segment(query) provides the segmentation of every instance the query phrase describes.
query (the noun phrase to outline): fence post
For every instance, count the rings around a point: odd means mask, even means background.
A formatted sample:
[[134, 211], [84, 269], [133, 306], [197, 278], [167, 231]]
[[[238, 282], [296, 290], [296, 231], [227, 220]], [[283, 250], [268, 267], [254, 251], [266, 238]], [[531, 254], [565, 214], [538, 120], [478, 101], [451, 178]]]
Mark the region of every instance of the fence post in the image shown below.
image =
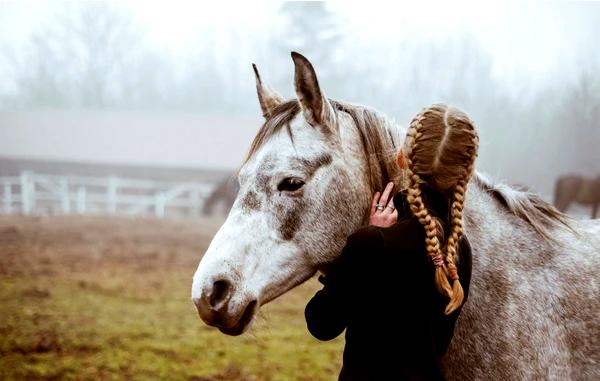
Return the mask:
[[76, 197], [76, 203], [77, 213], [80, 214], [85, 214], [86, 212], [86, 190], [84, 186], [79, 186], [77, 190]]
[[60, 181], [61, 202], [61, 206], [62, 212], [63, 214], [67, 214], [70, 213], [70, 201], [69, 186], [67, 178], [61, 178]]
[[199, 203], [198, 201], [199, 197], [199, 193], [198, 188], [194, 187], [190, 190], [189, 195], [190, 199], [189, 200], [190, 205], [189, 208], [189, 215], [191, 216], [195, 216], [199, 215]]
[[10, 182], [6, 182], [4, 185], [3, 200], [3, 206], [4, 212], [9, 215], [12, 211], [12, 185]]
[[47, 175], [37, 174], [32, 171], [22, 171], [18, 177], [0, 177], [0, 213], [19, 213], [26, 215], [46, 211], [39, 208], [47, 208], [58, 213], [73, 213], [84, 214], [89, 212], [88, 203], [92, 212], [115, 214], [119, 212], [140, 213], [149, 213], [161, 218], [166, 216], [167, 212], [180, 212], [192, 216], [200, 214], [204, 202], [207, 184], [203, 183], [172, 183], [135, 179], [122, 179], [115, 176], [104, 177]]
[[26, 215], [30, 214], [32, 210], [32, 202], [31, 182], [30, 176], [31, 176], [30, 172], [25, 171], [20, 174], [21, 196], [21, 204], [22, 208], [21, 212]]
[[165, 213], [166, 199], [165, 193], [161, 191], [155, 194], [155, 215], [160, 218], [164, 217]]

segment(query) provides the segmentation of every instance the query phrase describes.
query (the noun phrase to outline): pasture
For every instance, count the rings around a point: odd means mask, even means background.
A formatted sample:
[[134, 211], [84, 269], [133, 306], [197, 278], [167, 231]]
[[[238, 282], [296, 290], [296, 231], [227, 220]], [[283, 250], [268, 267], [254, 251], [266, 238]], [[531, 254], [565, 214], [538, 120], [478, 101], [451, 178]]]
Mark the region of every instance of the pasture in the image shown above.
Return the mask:
[[192, 277], [199, 259], [222, 221], [217, 219], [169, 220], [92, 217], [34, 217], [0, 216], [0, 379], [7, 380], [203, 380], [332, 380], [338, 375], [344, 338], [322, 344], [312, 338], [306, 329], [303, 312], [304, 305], [320, 285], [313, 279], [264, 307], [257, 322], [250, 332], [238, 337], [228, 337], [201, 322], [189, 298]]

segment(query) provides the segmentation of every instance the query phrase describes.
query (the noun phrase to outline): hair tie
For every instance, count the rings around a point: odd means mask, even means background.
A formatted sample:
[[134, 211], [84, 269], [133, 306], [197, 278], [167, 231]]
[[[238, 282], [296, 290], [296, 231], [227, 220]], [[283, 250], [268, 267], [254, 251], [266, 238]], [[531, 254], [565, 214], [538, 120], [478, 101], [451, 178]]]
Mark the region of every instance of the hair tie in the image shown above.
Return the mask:
[[442, 255], [440, 254], [438, 254], [433, 257], [432, 256], [432, 260], [435, 266], [438, 267], [442, 267], [444, 264], [444, 259]]

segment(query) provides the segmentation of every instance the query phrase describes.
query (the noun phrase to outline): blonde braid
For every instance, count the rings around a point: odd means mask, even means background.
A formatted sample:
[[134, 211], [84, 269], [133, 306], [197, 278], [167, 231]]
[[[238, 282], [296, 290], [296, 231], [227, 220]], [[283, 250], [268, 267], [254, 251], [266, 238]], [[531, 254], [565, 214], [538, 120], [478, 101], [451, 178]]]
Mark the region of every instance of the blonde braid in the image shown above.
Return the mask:
[[435, 282], [439, 292], [445, 294], [451, 299], [453, 295], [453, 291], [448, 281], [439, 239], [440, 231], [435, 219], [431, 216], [422, 199], [420, 184], [421, 180], [419, 175], [413, 172], [413, 149], [420, 136], [420, 132], [418, 131], [421, 126], [422, 117], [417, 117], [412, 122], [407, 133], [406, 156], [407, 162], [406, 170], [409, 183], [407, 200], [411, 210], [425, 228], [426, 236], [426, 247], [427, 253], [435, 264]]
[[446, 246], [446, 254], [445, 258], [447, 265], [448, 275], [453, 282], [452, 288], [454, 293], [445, 309], [445, 314], [450, 314], [462, 305], [464, 298], [464, 292], [460, 283], [455, 262], [457, 258], [457, 250], [459, 242], [463, 234], [463, 210], [465, 199], [467, 184], [471, 176], [474, 169], [474, 164], [477, 154], [478, 138], [476, 134], [474, 137], [474, 144], [475, 148], [470, 152], [471, 160], [463, 178], [458, 181], [455, 190], [451, 210], [451, 223], [450, 232]]
[[447, 242], [445, 260], [447, 264], [448, 276], [452, 281], [452, 285], [453, 293], [451, 298], [445, 309], [445, 313], [449, 314], [461, 306], [464, 298], [464, 292], [460, 282], [455, 263], [458, 243], [463, 234], [462, 219], [462, 211], [464, 203], [465, 180], [461, 180], [457, 185], [451, 210], [451, 217], [452, 219], [449, 238]]
[[[448, 296], [449, 300], [445, 310], [445, 314], [450, 314], [462, 305], [464, 298], [464, 291], [460, 282], [456, 265], [458, 244], [463, 234], [462, 215], [467, 185], [474, 169], [474, 163], [477, 153], [479, 139], [473, 123], [468, 116], [459, 110], [442, 105], [434, 105], [421, 111], [412, 121], [407, 132], [404, 155], [408, 180], [408, 200], [411, 211], [425, 228], [427, 253], [435, 264], [435, 283], [440, 293]], [[432, 217], [423, 201], [421, 188], [422, 176], [427, 176], [429, 186], [447, 194], [453, 194], [451, 210], [450, 233], [444, 249], [440, 249], [440, 242], [445, 241], [442, 228], [437, 226], [438, 219]]]

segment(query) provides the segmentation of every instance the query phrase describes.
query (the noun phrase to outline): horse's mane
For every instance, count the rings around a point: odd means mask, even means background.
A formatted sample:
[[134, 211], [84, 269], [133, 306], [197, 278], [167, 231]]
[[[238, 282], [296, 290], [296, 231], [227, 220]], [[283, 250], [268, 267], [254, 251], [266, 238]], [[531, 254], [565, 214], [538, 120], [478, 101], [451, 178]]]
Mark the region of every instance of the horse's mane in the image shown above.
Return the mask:
[[537, 232], [543, 237], [549, 240], [553, 239], [551, 232], [551, 228], [561, 225], [573, 230], [570, 223], [570, 218], [565, 214], [559, 211], [549, 203], [545, 201], [537, 194], [524, 190], [519, 190], [506, 184], [495, 181], [480, 172], [476, 172], [472, 179], [472, 183], [487, 192], [503, 206], [513, 214], [525, 221]]
[[401, 140], [398, 131], [387, 117], [373, 109], [364, 106], [334, 101], [330, 101], [334, 109], [338, 112], [343, 112], [349, 115], [357, 129], [366, 159], [369, 170], [370, 187], [373, 192], [384, 188], [389, 181], [399, 183], [399, 170], [396, 161], [397, 154], [400, 147], [398, 145]]
[[[373, 191], [383, 189], [389, 181], [400, 182], [399, 173], [395, 159], [397, 153], [399, 140], [393, 136], [395, 132], [389, 119], [376, 111], [366, 107], [333, 100], [329, 100], [334, 110], [348, 114], [352, 119], [358, 131], [369, 170], [370, 187]], [[569, 217], [559, 211], [534, 193], [518, 190], [506, 184], [495, 182], [478, 171], [473, 177], [471, 183], [479, 187], [488, 193], [510, 212], [525, 221], [538, 233], [546, 239], [552, 239], [551, 228], [561, 225], [571, 228]], [[254, 156], [266, 141], [284, 127], [293, 143], [294, 137], [291, 129], [290, 123], [301, 110], [299, 102], [295, 100], [289, 100], [276, 107], [260, 128], [250, 147], [244, 163]]]

